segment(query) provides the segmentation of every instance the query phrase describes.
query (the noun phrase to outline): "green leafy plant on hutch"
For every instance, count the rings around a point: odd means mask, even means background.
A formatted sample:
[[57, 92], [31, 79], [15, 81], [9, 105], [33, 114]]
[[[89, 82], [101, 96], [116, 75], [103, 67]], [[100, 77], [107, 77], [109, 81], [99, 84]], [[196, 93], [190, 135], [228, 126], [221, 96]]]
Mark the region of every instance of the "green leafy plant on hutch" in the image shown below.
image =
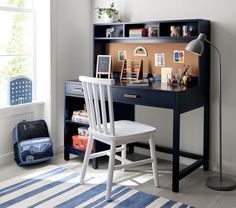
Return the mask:
[[105, 8], [97, 7], [95, 8], [97, 12], [97, 16], [99, 20], [100, 19], [104, 22], [109, 22], [109, 23], [113, 22], [117, 22], [118, 20], [118, 16], [119, 12], [116, 8], [115, 10], [114, 2], [112, 2], [110, 6], [111, 7]]

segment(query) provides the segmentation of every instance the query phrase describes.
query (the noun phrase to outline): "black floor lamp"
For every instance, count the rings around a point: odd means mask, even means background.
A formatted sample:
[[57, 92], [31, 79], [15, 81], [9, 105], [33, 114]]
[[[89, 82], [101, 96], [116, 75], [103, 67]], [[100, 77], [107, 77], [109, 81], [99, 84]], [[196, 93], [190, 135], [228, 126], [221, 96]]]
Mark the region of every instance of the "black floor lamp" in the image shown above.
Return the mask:
[[204, 45], [203, 43], [204, 41], [208, 43], [217, 51], [219, 59], [219, 110], [219, 153], [220, 151], [219, 160], [219, 174], [218, 176], [214, 176], [208, 177], [206, 183], [208, 187], [216, 190], [223, 191], [227, 191], [235, 189], [235, 182], [231, 179], [227, 177], [222, 176], [222, 99], [221, 78], [221, 55], [217, 47], [213, 45], [210, 41], [206, 39], [206, 35], [202, 33], [200, 33], [198, 37], [187, 45], [185, 49], [186, 50], [199, 56], [203, 54], [204, 49]]

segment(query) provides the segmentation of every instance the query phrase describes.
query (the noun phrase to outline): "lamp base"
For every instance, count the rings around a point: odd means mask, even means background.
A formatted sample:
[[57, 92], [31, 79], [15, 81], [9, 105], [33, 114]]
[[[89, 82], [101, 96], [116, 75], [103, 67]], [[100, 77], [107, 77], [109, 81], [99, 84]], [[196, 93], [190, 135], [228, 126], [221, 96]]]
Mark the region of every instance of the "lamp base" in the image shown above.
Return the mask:
[[235, 189], [236, 185], [235, 181], [234, 181], [231, 179], [227, 177], [221, 176], [223, 177], [217, 176], [212, 176], [208, 178], [207, 177], [206, 184], [207, 186], [212, 189], [220, 191], [230, 191]]

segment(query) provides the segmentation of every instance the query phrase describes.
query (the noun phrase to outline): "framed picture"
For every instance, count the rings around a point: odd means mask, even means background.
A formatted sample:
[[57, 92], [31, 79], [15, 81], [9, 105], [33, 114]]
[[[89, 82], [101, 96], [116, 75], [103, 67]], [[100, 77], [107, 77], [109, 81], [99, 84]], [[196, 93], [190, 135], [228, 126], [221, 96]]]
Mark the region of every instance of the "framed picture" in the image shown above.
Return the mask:
[[101, 77], [101, 75], [107, 75], [109, 79], [110, 77], [111, 79], [111, 55], [98, 55], [97, 58], [96, 73], [96, 77]]

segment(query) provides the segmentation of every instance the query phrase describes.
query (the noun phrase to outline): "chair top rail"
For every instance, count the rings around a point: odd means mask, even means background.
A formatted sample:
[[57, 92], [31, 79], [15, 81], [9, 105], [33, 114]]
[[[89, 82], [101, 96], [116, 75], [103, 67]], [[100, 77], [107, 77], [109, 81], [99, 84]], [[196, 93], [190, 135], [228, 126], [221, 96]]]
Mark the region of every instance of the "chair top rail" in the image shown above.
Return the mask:
[[80, 76], [79, 79], [80, 81], [85, 82], [98, 84], [113, 85], [115, 84], [115, 80], [114, 79], [110, 79], [98, 78], [83, 76]]

